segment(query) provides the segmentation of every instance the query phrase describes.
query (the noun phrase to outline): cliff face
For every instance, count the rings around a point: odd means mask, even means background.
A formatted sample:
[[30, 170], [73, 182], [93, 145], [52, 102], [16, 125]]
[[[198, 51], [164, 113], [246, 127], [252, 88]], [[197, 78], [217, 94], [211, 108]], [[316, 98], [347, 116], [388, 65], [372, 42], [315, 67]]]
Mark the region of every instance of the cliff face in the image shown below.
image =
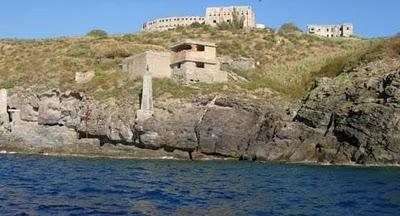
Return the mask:
[[363, 65], [334, 79], [324, 78], [318, 80], [313, 88], [303, 99], [288, 106], [281, 105], [276, 101], [254, 101], [222, 96], [214, 98], [205, 97], [190, 101], [168, 99], [156, 101], [154, 118], [140, 124], [135, 122], [135, 112], [138, 108], [138, 101], [111, 99], [102, 103], [91, 100], [81, 93], [75, 92], [61, 92], [56, 90], [39, 93], [16, 88], [9, 91], [8, 106], [20, 110], [20, 121], [16, 121], [14, 116], [1, 118], [0, 127], [0, 150], [42, 153], [79, 154], [149, 158], [170, 156], [189, 159], [200, 159], [206, 157], [230, 158], [263, 161], [277, 161], [372, 164], [399, 164], [400, 157], [400, 59], [387, 57]]

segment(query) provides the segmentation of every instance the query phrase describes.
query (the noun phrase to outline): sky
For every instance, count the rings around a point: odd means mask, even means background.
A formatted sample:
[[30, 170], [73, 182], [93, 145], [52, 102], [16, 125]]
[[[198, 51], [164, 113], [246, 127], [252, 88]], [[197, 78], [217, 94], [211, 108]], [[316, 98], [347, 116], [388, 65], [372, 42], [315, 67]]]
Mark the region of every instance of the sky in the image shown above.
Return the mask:
[[256, 13], [257, 22], [276, 29], [284, 23], [291, 22], [303, 29], [309, 24], [350, 22], [354, 24], [355, 33], [364, 37], [377, 37], [394, 35], [400, 31], [400, 0], [145, 0], [24, 0], [2, 0], [0, 6], [0, 38], [20, 38], [25, 39], [83, 35], [93, 29], [102, 29], [112, 34], [129, 33], [138, 31], [142, 23], [149, 19], [166, 16], [193, 15], [204, 16], [205, 8], [209, 6], [251, 5]]

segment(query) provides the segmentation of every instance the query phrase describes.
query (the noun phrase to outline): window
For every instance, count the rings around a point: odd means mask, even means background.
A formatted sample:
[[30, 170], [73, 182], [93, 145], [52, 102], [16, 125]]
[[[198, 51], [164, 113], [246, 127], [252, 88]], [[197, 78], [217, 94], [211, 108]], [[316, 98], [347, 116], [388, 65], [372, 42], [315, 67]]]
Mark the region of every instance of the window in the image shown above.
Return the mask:
[[205, 68], [205, 64], [202, 62], [196, 62], [196, 67], [199, 68]]
[[217, 20], [213, 20], [213, 23], [217, 23]]
[[329, 32], [329, 28], [328, 27], [326, 31]]
[[182, 68], [181, 67], [181, 63], [178, 63], [177, 66], [178, 69]]
[[229, 19], [226, 21], [229, 23], [232, 21]]
[[203, 45], [197, 45], [196, 47], [197, 51], [203, 52], [204, 50], [205, 52], [205, 46]]
[[350, 27], [347, 27], [347, 30], [350, 30]]

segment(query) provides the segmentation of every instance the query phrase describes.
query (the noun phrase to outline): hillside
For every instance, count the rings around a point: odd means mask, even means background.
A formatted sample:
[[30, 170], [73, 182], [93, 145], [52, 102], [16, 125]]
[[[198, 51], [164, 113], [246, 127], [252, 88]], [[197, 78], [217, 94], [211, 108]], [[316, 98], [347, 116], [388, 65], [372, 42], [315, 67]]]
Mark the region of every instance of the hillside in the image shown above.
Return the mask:
[[[140, 88], [140, 78], [130, 77], [123, 73], [119, 65], [125, 57], [150, 49], [161, 50], [166, 49], [173, 43], [185, 38], [192, 38], [216, 42], [218, 46], [217, 51], [219, 56], [232, 58], [243, 57], [253, 58], [259, 64], [256, 69], [245, 71], [232, 71], [245, 79], [224, 84], [198, 84], [191, 86], [179, 86], [168, 80], [155, 80], [154, 88], [155, 96], [176, 97], [190, 97], [194, 95], [201, 95], [221, 93], [227, 95], [238, 95], [248, 98], [255, 98], [278, 97], [291, 100], [303, 96], [313, 79], [320, 76], [336, 76], [338, 71], [330, 71], [329, 67], [334, 67], [334, 70], [342, 70], [349, 56], [357, 59], [382, 42], [384, 40], [340, 39], [325, 39], [307, 35], [301, 32], [290, 29], [283, 29], [276, 31], [271, 29], [259, 30], [220, 30], [203, 26], [159, 32], [144, 32], [99, 38], [93, 37], [71, 37], [36, 40], [0, 40], [0, 87], [11, 88], [18, 86], [44, 90], [54, 88], [77, 90], [82, 91], [100, 100], [112, 97], [135, 97]], [[91, 71], [95, 71], [96, 77], [89, 83], [82, 85], [75, 84], [74, 79], [75, 72]]]

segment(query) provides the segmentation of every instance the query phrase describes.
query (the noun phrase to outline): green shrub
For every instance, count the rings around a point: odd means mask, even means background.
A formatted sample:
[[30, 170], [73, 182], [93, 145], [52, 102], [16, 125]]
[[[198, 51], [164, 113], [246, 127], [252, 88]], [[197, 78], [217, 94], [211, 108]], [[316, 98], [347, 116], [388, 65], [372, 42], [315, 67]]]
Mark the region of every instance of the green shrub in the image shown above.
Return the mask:
[[104, 70], [100, 68], [96, 68], [95, 71], [95, 76], [97, 77], [101, 77], [105, 75], [105, 71]]
[[98, 38], [106, 38], [108, 35], [106, 31], [99, 29], [95, 29], [93, 30], [92, 30], [86, 34], [86, 36]]
[[280, 33], [284, 33], [282, 34], [289, 33], [302, 32], [302, 30], [294, 24], [292, 23], [286, 23], [282, 25], [278, 31]]
[[241, 16], [240, 13], [234, 9], [234, 10], [232, 13], [232, 20], [228, 21], [225, 21], [217, 24], [218, 28], [221, 30], [233, 30], [242, 29], [244, 28], [244, 24], [245, 18], [242, 14]]

